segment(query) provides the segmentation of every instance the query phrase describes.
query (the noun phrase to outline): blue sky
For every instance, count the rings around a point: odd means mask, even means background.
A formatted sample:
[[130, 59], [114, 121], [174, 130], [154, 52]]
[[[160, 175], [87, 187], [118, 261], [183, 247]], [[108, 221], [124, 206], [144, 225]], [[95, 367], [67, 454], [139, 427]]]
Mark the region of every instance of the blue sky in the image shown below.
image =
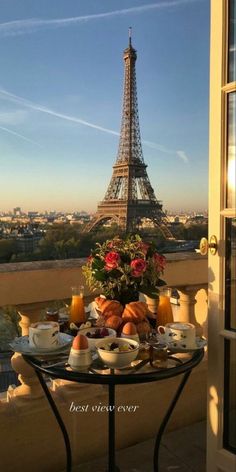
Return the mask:
[[128, 27], [133, 26], [132, 41], [138, 55], [136, 65], [139, 113], [143, 151], [149, 177], [158, 199], [163, 201], [164, 209], [171, 210], [175, 209], [198, 210], [207, 208], [208, 178], [208, 100], [209, 78], [209, 0], [203, 0], [96, 0], [0, 0], [0, 211], [19, 206], [24, 210], [82, 210], [95, 211], [98, 201], [102, 200], [109, 183], [117, 153], [120, 127], [123, 89], [123, 51], [128, 43]]

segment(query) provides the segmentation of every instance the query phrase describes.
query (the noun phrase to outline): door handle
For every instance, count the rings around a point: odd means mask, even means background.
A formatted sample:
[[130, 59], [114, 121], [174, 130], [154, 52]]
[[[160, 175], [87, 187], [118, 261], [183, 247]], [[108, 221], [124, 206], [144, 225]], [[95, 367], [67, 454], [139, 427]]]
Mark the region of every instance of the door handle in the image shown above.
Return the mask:
[[209, 249], [211, 254], [211, 255], [215, 255], [218, 249], [217, 239], [215, 235], [213, 235], [210, 237], [210, 241], [208, 242], [207, 238], [202, 238], [200, 241], [199, 251], [202, 256], [208, 255], [207, 254]]

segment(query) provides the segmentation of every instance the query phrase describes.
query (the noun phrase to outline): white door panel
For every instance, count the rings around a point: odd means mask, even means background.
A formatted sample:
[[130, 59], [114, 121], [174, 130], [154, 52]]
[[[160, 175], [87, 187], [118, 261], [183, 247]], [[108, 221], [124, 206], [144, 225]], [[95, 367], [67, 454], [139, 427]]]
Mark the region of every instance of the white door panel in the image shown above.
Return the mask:
[[208, 348], [209, 352], [208, 401], [207, 472], [236, 472], [236, 466], [236, 302], [236, 246], [235, 179], [236, 113], [236, 0], [211, 0], [211, 39], [210, 62], [210, 95], [209, 176], [209, 236], [216, 235], [218, 242], [218, 253], [214, 256], [209, 253], [209, 281]]

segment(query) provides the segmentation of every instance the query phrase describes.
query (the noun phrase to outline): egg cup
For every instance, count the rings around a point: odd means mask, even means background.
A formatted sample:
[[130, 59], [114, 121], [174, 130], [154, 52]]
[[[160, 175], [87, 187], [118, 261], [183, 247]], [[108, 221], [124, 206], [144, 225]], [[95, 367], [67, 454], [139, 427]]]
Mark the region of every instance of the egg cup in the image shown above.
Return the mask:
[[139, 344], [140, 340], [138, 333], [132, 335], [121, 333], [121, 337], [124, 338], [126, 338], [134, 340], [138, 342]]
[[87, 369], [92, 363], [92, 357], [91, 352], [89, 348], [81, 350], [78, 350], [71, 348], [69, 357], [68, 362], [72, 370], [78, 371]]

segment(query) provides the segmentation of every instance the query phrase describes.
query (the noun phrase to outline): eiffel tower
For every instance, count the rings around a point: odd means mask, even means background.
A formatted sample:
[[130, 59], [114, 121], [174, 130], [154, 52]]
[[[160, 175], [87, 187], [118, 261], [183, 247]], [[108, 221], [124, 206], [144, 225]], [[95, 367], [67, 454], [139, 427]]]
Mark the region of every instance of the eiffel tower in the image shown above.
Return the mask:
[[117, 158], [113, 168], [113, 172], [112, 177], [103, 201], [98, 204], [97, 211], [93, 218], [85, 228], [85, 232], [90, 231], [109, 220], [113, 220], [127, 233], [131, 233], [137, 230], [140, 226], [142, 218], [148, 218], [157, 226], [166, 239], [174, 239], [167, 225], [168, 221], [166, 216], [162, 209], [162, 204], [157, 200], [146, 170], [147, 166], [144, 162], [141, 141], [138, 112], [135, 64], [137, 56], [136, 51], [133, 47], [131, 41], [131, 27], [129, 30], [129, 45], [124, 51], [124, 64], [125, 70], [124, 87], [122, 120], [120, 138]]

